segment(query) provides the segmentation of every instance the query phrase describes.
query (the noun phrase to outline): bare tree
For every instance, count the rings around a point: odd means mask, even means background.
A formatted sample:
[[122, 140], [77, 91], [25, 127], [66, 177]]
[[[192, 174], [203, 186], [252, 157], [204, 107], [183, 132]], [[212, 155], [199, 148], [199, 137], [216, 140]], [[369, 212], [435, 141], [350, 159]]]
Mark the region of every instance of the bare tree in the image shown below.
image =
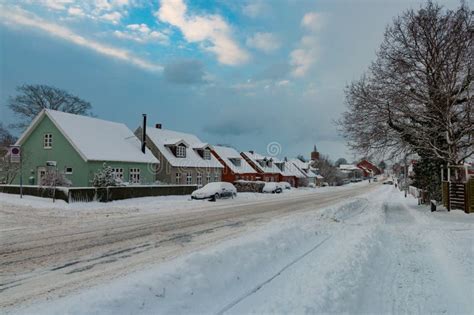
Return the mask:
[[6, 184], [10, 184], [12, 182], [19, 172], [19, 163], [12, 163], [8, 154], [9, 146], [15, 143], [16, 139], [3, 125], [4, 124], [0, 123], [0, 183]]
[[8, 151], [9, 146], [14, 144], [16, 140], [16, 138], [4, 127], [2, 123], [0, 123], [0, 157], [4, 157], [5, 155]]
[[23, 129], [28, 126], [32, 119], [43, 109], [51, 109], [81, 115], [90, 115], [91, 105], [90, 103], [61, 89], [45, 85], [24, 85], [17, 87], [18, 96], [8, 98], [8, 106], [20, 120], [17, 124], [12, 125], [12, 127]]
[[324, 177], [325, 181], [329, 183], [331, 185], [341, 185], [342, 183], [343, 178], [342, 174], [337, 167], [335, 167], [333, 163], [329, 158], [328, 156], [322, 155], [318, 160], [314, 161], [312, 166], [319, 169], [319, 173]]
[[474, 32], [473, 13], [464, 2], [455, 10], [447, 10], [429, 0], [419, 11], [409, 10], [394, 20], [393, 24], [387, 27], [376, 60], [370, 67], [368, 73], [359, 80], [351, 83], [346, 90], [347, 111], [339, 122], [342, 132], [352, 148], [363, 155], [408, 152], [417, 153], [425, 158], [453, 164], [459, 164], [474, 154], [473, 88], [473, 75], [474, 53], [473, 36]]
[[343, 164], [348, 164], [347, 160], [344, 158], [339, 158], [337, 161], [336, 159], [335, 166], [338, 167]]

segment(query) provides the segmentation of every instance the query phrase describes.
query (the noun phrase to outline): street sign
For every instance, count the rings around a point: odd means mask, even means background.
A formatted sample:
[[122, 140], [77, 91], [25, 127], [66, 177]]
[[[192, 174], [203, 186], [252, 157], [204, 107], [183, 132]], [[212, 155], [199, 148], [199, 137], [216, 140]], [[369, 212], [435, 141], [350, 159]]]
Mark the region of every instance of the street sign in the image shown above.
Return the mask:
[[22, 147], [13, 145], [9, 147], [10, 161], [12, 163], [20, 163], [21, 159], [21, 148]]

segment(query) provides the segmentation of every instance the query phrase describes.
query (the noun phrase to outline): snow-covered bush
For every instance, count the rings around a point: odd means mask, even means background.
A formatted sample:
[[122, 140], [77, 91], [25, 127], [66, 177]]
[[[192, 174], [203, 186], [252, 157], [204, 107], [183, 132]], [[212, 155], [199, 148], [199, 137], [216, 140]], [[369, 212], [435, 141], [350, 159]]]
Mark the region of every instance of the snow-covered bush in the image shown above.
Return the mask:
[[98, 170], [94, 175], [92, 182], [93, 187], [101, 188], [113, 186], [117, 186], [118, 183], [115, 177], [113, 169], [109, 166], [107, 166], [105, 162], [100, 170]]
[[41, 179], [40, 185], [42, 186], [49, 187], [68, 187], [72, 186], [72, 182], [64, 175], [65, 174], [54, 169], [48, 170]]

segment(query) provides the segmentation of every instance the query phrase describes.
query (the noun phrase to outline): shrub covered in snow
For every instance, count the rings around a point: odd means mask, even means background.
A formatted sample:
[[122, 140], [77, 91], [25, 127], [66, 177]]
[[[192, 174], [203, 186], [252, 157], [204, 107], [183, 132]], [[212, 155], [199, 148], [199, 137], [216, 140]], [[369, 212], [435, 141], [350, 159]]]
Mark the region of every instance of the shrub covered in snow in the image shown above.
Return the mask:
[[92, 185], [95, 187], [101, 188], [113, 186], [117, 186], [119, 183], [115, 177], [113, 169], [109, 166], [108, 166], [104, 163], [102, 168], [97, 171], [94, 175], [94, 177], [92, 181]]

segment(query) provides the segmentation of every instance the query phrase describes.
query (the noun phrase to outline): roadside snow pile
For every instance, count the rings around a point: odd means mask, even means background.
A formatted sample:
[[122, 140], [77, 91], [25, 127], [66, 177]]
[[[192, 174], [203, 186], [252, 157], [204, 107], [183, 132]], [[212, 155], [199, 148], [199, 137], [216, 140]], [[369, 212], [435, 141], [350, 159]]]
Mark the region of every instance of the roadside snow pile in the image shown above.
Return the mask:
[[377, 222], [381, 221], [381, 211], [373, 211], [378, 202], [370, 202], [365, 198], [357, 198], [319, 211], [278, 219], [245, 236], [224, 242], [213, 248], [161, 264], [153, 269], [132, 274], [103, 285], [92, 288], [75, 295], [38, 305], [31, 309], [19, 310], [20, 313], [51, 314], [170, 314], [190, 313], [198, 314], [233, 313], [294, 313], [315, 312], [327, 309], [327, 304], [337, 301], [342, 294], [354, 286], [361, 269], [371, 250]]

